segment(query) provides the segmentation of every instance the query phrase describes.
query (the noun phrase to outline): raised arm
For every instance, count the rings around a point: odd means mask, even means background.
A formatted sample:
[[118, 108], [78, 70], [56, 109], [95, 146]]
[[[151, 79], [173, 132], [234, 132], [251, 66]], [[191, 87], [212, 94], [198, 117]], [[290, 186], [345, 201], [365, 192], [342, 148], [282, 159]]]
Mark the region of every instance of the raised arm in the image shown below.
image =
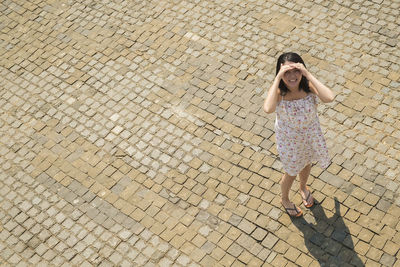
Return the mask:
[[295, 63], [296, 66], [308, 80], [310, 83], [310, 90], [319, 97], [321, 101], [325, 103], [331, 102], [335, 99], [335, 94], [327, 87], [323, 84], [316, 78], [305, 68], [303, 64], [299, 63]]
[[279, 98], [280, 95], [279, 84], [285, 72], [294, 68], [296, 67], [289, 65], [281, 65], [281, 67], [273, 82], [273, 83], [268, 91], [267, 97], [266, 98], [264, 102], [263, 108], [266, 113], [271, 113], [275, 111]]
[[280, 79], [277, 79], [276, 76], [273, 82], [273, 83], [268, 91], [267, 97], [266, 98], [264, 102], [263, 108], [266, 113], [271, 113], [275, 111], [279, 97], [279, 87]]

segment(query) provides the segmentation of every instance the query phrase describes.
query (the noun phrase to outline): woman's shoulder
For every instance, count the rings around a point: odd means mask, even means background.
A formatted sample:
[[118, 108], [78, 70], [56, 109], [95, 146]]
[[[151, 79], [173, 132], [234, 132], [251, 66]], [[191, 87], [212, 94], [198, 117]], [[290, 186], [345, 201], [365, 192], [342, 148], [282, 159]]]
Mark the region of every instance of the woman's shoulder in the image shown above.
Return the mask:
[[278, 88], [277, 90], [278, 94], [278, 98], [277, 103], [280, 103], [281, 102], [283, 98], [281, 92], [282, 91]]
[[316, 89], [314, 85], [309, 81], [308, 83], [310, 92], [311, 93], [315, 95], [316, 95]]

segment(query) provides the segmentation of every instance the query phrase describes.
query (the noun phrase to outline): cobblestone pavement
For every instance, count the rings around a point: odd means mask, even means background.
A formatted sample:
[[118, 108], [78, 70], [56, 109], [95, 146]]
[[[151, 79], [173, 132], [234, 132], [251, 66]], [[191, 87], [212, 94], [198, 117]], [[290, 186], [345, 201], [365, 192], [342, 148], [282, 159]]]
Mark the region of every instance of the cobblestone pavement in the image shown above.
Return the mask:
[[[190, 0], [127, 1], [119, 0], [47, 0], [17, 1], [3, 0], [0, 7], [0, 264], [8, 266], [263, 266], [400, 266], [400, 142], [400, 45], [400, 2], [383, 0], [330, 1]], [[277, 56], [284, 51], [295, 51], [303, 56], [311, 72], [335, 91], [337, 96], [333, 103], [319, 106], [320, 118], [333, 162], [327, 170], [313, 167], [310, 187], [319, 203], [300, 219], [291, 220], [281, 207], [279, 181], [282, 173], [276, 150], [273, 131], [274, 115], [267, 115], [261, 110], [265, 94], [274, 77], [274, 66]], [[291, 192], [295, 203], [302, 203], [299, 194]]]

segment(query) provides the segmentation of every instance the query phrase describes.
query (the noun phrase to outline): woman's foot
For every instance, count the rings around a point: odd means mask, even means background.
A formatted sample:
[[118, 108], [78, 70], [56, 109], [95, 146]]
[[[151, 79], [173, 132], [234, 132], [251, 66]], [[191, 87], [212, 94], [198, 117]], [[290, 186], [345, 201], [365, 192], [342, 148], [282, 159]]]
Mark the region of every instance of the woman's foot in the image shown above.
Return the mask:
[[301, 209], [297, 207], [296, 206], [295, 204], [289, 201], [281, 201], [283, 207], [285, 208], [286, 212], [289, 216], [297, 218], [298, 217], [302, 216], [303, 213]]
[[306, 187], [306, 189], [304, 190], [300, 190], [300, 192], [304, 206], [307, 208], [311, 208], [314, 204], [314, 199], [312, 195], [311, 194], [310, 190]]

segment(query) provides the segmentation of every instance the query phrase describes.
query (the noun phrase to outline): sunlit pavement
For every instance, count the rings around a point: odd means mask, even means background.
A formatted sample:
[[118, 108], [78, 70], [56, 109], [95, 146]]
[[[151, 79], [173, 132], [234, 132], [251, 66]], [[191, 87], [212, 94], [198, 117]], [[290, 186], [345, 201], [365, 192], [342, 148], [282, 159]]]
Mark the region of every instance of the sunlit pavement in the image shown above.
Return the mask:
[[[400, 266], [400, 170], [400, 122], [400, 49], [399, 45], [400, 3], [396, 1], [242, 1], [236, 0], [198, 1], [74, 1], [56, 0], [11, 1], [5, 0], [0, 6], [0, 264], [11, 266], [364, 266]], [[304, 217], [292, 221], [281, 207], [279, 182], [283, 171], [276, 151], [273, 127], [275, 115], [263, 113], [262, 104], [274, 76], [277, 56], [285, 51], [294, 51], [302, 55], [310, 71], [337, 94], [334, 103], [319, 105], [319, 116], [333, 162], [327, 170], [313, 166], [309, 186], [319, 204], [308, 210], [303, 207], [296, 182], [290, 197], [303, 208]]]

